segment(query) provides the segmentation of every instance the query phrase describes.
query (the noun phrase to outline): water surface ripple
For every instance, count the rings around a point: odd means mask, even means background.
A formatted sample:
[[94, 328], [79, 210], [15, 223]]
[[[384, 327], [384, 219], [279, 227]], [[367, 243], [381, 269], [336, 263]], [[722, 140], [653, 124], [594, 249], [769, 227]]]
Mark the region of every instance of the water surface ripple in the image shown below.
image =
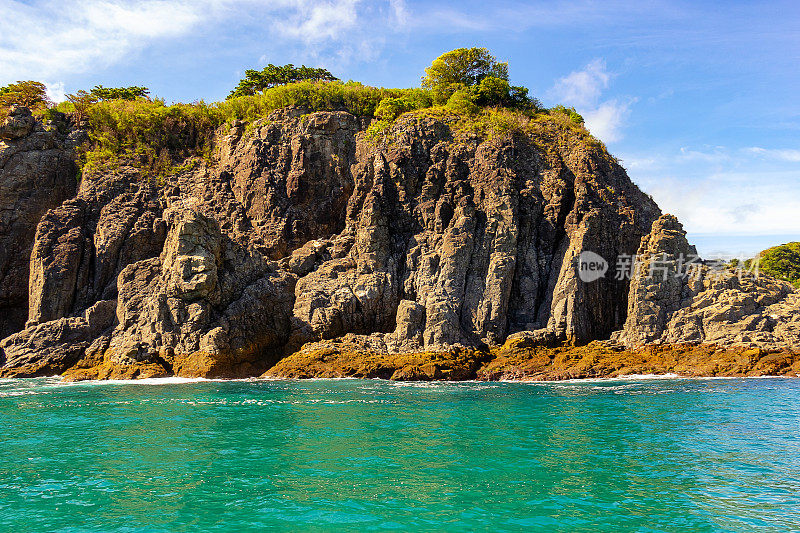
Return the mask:
[[0, 381], [0, 531], [169, 531], [352, 530], [520, 530], [534, 528], [569, 531], [783, 531], [800, 529], [800, 380], [774, 378], [713, 380], [660, 379], [545, 383], [484, 383], [408, 384], [366, 380], [266, 381], [166, 381], [64, 384], [53, 378]]

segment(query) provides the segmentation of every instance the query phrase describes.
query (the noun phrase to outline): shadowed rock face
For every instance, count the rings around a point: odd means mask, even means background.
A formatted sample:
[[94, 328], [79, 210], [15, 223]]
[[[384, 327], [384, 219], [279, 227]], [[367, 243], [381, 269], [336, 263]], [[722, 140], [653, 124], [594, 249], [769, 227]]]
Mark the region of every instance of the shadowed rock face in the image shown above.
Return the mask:
[[[578, 278], [575, 259], [584, 250], [593, 250], [613, 266], [620, 254], [634, 254], [660, 212], [655, 204], [632, 184], [621, 167], [605, 151], [555, 123], [543, 123], [532, 135], [509, 135], [489, 140], [455, 133], [444, 120], [405, 116], [393, 126], [386, 142], [375, 144], [363, 136], [365, 121], [344, 112], [302, 113], [284, 109], [246, 131], [241, 126], [219, 132], [214, 164], [200, 163], [160, 184], [130, 168], [85, 178], [77, 195], [45, 213], [32, 240], [29, 327], [0, 343], [0, 373], [9, 374], [24, 345], [57, 354], [62, 343], [46, 348], [41, 328], [62, 320], [72, 320], [100, 301], [116, 301], [116, 319], [93, 327], [74, 328], [86, 348], [64, 356], [64, 369], [72, 378], [164, 375], [255, 376], [276, 360], [308, 343], [354, 334], [362, 345], [391, 353], [501, 344], [511, 332], [545, 329], [552, 338], [580, 342], [606, 337], [626, 322], [628, 283], [610, 275], [588, 284]], [[26, 362], [28, 376], [38, 371]]]
[[46, 131], [41, 123], [37, 123], [26, 108], [17, 107], [12, 109], [9, 116], [0, 126], [0, 339], [23, 328], [28, 314], [28, 295], [29, 261], [34, 242], [37, 225], [44, 214], [74, 195], [77, 187], [76, 170], [68, 146], [68, 139], [56, 131]]

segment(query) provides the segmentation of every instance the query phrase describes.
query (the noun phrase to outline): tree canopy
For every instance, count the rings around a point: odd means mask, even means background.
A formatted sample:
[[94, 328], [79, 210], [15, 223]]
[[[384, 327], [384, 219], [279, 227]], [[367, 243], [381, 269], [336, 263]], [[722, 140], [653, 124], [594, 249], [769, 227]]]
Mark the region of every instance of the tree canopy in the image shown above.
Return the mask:
[[90, 92], [90, 94], [99, 100], [113, 100], [117, 99], [128, 100], [134, 100], [141, 97], [148, 97], [149, 93], [149, 89], [147, 87], [137, 86], [110, 88], [104, 87], [101, 85], [96, 85]]
[[509, 85], [508, 62], [500, 62], [485, 48], [471, 47], [473, 48], [459, 48], [445, 53], [436, 58], [425, 71], [426, 75], [422, 79], [422, 86], [432, 91], [434, 102], [439, 105], [446, 104], [450, 108], [457, 111], [471, 113], [482, 107], [495, 106], [518, 108], [540, 108], [540, 103], [534, 98], [528, 97], [528, 89], [520, 86]]
[[241, 96], [250, 96], [259, 93], [268, 88], [300, 81], [334, 81], [339, 79], [323, 68], [314, 68], [303, 65], [296, 67], [292, 64], [280, 66], [269, 64], [261, 70], [249, 69], [245, 71], [245, 78], [241, 80], [235, 89], [229, 94], [228, 99]]
[[442, 54], [432, 62], [431, 66], [425, 69], [425, 75], [422, 79], [422, 86], [435, 91], [443, 91], [452, 94], [460, 86], [470, 87], [478, 84], [487, 77], [492, 77], [508, 81], [508, 66], [506, 62], [501, 63], [485, 48], [471, 47], [473, 48], [459, 48]]
[[33, 110], [38, 109], [43, 109], [52, 104], [46, 93], [46, 88], [44, 84], [40, 82], [28, 80], [29, 81], [20, 81], [0, 88], [0, 107], [8, 107], [15, 104], [27, 107]]

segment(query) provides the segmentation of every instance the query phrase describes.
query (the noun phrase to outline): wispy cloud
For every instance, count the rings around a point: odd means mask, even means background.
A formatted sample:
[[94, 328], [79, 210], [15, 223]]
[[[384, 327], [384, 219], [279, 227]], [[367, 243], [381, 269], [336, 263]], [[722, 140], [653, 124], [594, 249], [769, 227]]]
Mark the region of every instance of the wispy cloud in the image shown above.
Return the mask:
[[66, 92], [65, 87], [63, 82], [56, 82], [52, 83], [46, 83], [46, 92], [51, 101], [58, 103], [62, 102], [66, 100]]
[[[403, 0], [384, 0], [377, 2], [358, 0], [276, 0], [269, 2], [254, 0], [80, 0], [68, 6], [57, 0], [41, 0], [30, 3], [16, 0], [0, 3], [0, 84], [23, 79], [40, 79], [54, 87], [66, 75], [100, 70], [116, 64], [161, 41], [186, 37], [199, 32], [227, 24], [233, 27], [247, 22], [261, 27], [268, 41], [295, 44], [310, 56], [318, 55], [327, 45], [340, 60], [348, 53], [369, 57], [384, 42], [385, 28], [400, 25], [409, 17]], [[384, 24], [376, 24], [376, 19], [384, 19]]]
[[191, 30], [203, 17], [203, 11], [197, 5], [175, 1], [155, 0], [139, 2], [112, 2], [101, 0], [85, 0], [67, 8], [60, 2], [49, 0], [31, 4], [13, 0], [0, 4], [0, 83], [22, 79], [43, 79], [51, 82], [66, 73], [107, 66], [116, 62], [127, 54], [156, 39], [180, 36]]
[[614, 142], [618, 141], [623, 137], [622, 130], [629, 114], [631, 105], [636, 102], [637, 98], [629, 98], [624, 100], [614, 99], [604, 102], [594, 109], [591, 109], [583, 113], [587, 128], [597, 137], [606, 142]]
[[341, 37], [346, 31], [353, 29], [357, 25], [358, 19], [357, 7], [361, 0], [341, 0], [332, 2], [297, 2], [292, 8], [293, 13], [287, 18], [273, 21], [273, 28], [282, 36], [312, 44]]
[[574, 71], [561, 79], [557, 80], [550, 92], [566, 104], [580, 108], [595, 106], [602, 92], [608, 86], [611, 75], [606, 69], [605, 62], [600, 59], [594, 59], [582, 70]]
[[624, 98], [617, 98], [601, 101], [601, 95], [609, 86], [613, 74], [607, 70], [605, 62], [598, 58], [593, 60], [582, 69], [571, 73], [557, 80], [554, 85], [547, 93], [549, 97], [566, 105], [575, 107], [584, 117], [588, 129], [597, 137], [606, 142], [614, 142], [619, 140], [623, 137], [622, 132], [625, 122], [630, 113], [631, 107], [638, 99], [632, 97]]
[[681, 147], [673, 152], [649, 153], [642, 155], [623, 155], [622, 159], [632, 179], [655, 198], [662, 210], [675, 214], [691, 233], [725, 235], [755, 235], [800, 234], [800, 220], [796, 215], [800, 210], [800, 187], [796, 162], [791, 151], [776, 149], [734, 149], [723, 146]]
[[792, 149], [767, 149], [759, 147], [750, 147], [744, 149], [745, 152], [766, 158], [789, 162], [800, 162], [800, 150]]

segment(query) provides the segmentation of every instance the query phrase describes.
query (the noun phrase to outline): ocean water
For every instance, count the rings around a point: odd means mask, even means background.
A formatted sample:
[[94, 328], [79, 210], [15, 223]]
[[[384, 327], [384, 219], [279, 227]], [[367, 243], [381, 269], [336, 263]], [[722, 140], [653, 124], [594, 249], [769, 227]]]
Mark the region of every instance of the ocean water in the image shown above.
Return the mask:
[[191, 381], [173, 380], [64, 384], [53, 378], [0, 381], [0, 531], [342, 531], [511, 531], [537, 529], [556, 531], [784, 531], [800, 530], [800, 380], [771, 378], [714, 380], [656, 379], [546, 383], [485, 383], [407, 384], [368, 380], [269, 381]]

